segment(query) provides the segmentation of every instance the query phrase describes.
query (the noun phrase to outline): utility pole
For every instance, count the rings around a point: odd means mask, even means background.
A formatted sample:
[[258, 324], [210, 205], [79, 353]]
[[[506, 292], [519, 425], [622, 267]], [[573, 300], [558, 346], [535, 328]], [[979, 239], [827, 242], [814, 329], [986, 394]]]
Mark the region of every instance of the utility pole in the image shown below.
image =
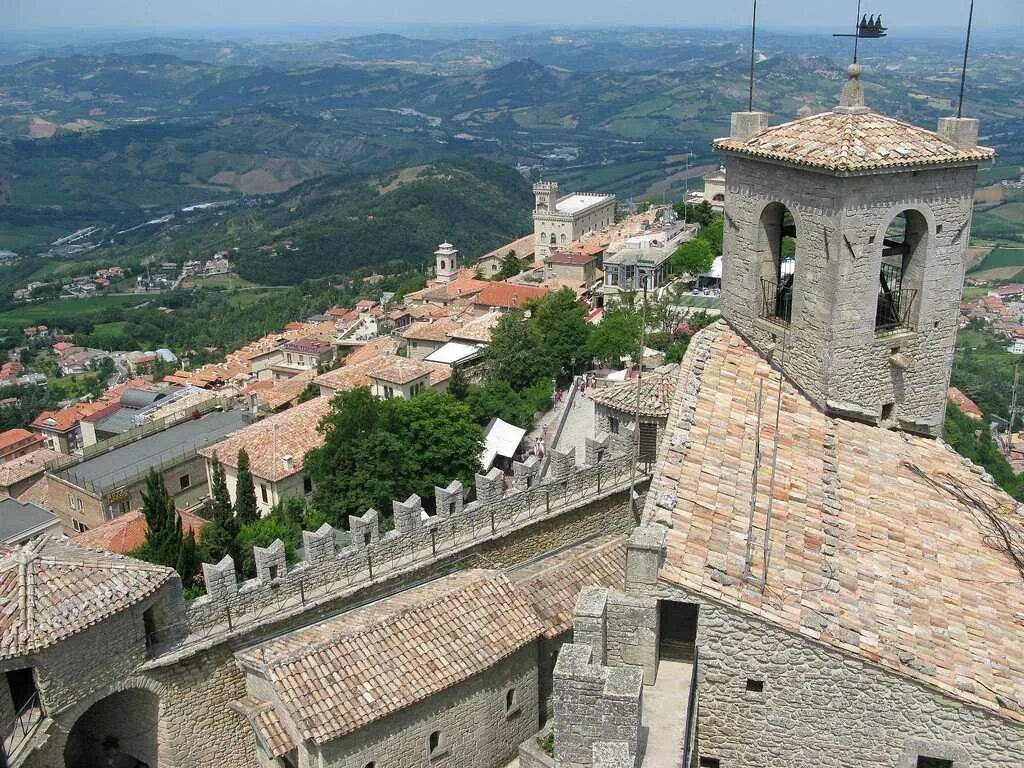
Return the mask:
[[1007, 437], [1006, 446], [1007, 454], [1009, 454], [1012, 446], [1014, 431], [1014, 423], [1016, 419], [1019, 387], [1019, 373], [1020, 363], [1016, 363], [1014, 370], [1014, 375], [1011, 399], [1011, 404], [1007, 429]]
[[643, 281], [643, 295], [641, 313], [640, 346], [637, 362], [637, 377], [636, 384], [634, 434], [634, 460], [632, 464], [629, 492], [629, 502], [630, 508], [639, 523], [639, 510], [635, 505], [635, 494], [636, 476], [640, 455], [640, 403], [642, 380], [643, 358], [646, 341], [647, 293], [648, 289], [646, 277]]

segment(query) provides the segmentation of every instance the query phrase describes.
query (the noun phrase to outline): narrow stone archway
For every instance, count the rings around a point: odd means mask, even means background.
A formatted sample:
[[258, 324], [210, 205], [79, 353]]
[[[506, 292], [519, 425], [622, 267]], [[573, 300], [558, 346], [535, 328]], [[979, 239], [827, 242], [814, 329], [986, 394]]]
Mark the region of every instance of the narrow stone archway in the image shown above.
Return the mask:
[[143, 689], [126, 689], [109, 695], [91, 705], [78, 719], [70, 731], [64, 751], [65, 768], [92, 768], [96, 766], [115, 768], [157, 768], [159, 700], [155, 693]]

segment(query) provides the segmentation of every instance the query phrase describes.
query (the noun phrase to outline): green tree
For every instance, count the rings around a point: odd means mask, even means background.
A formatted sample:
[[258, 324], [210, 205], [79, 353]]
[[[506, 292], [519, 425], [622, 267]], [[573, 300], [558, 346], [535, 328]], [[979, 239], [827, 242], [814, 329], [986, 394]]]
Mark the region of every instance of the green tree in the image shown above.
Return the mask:
[[545, 367], [544, 373], [550, 377], [557, 377], [565, 380], [571, 376], [575, 367], [583, 362], [582, 350], [586, 348], [592, 328], [586, 321], [586, 310], [569, 288], [563, 289], [543, 297], [531, 305], [531, 317], [529, 322], [535, 341], [538, 355]]
[[452, 370], [447, 389], [448, 393], [458, 400], [464, 401], [468, 393], [469, 385], [464, 370], [460, 367], [456, 366]]
[[704, 200], [699, 203], [695, 203], [683, 201], [676, 203], [673, 207], [679, 217], [688, 222], [696, 223], [703, 227], [713, 220], [714, 214], [713, 210], [708, 201]]
[[522, 312], [514, 311], [504, 314], [492, 330], [491, 341], [485, 352], [487, 375], [490, 379], [507, 381], [515, 390], [524, 389], [532, 384], [542, 372], [542, 362], [538, 353], [536, 339]]
[[527, 262], [523, 259], [518, 258], [514, 250], [510, 250], [502, 260], [499, 270], [492, 279], [500, 281], [519, 274], [526, 268]]
[[428, 391], [412, 399], [379, 400], [366, 387], [338, 394], [332, 405], [332, 410], [321, 426], [324, 436], [324, 444], [305, 455], [304, 466], [314, 483], [313, 506], [337, 527], [347, 527], [348, 514], [360, 514], [373, 506], [385, 515], [390, 513], [392, 499], [405, 499], [412, 493], [418, 493], [428, 505], [432, 502], [434, 485], [447, 485], [453, 478], [469, 484], [479, 466], [479, 456], [482, 450], [482, 429], [474, 420], [470, 408], [449, 395]]
[[[193, 530], [190, 531], [182, 537], [175, 567], [181, 579], [184, 588], [188, 589], [194, 586], [196, 574], [200, 566], [201, 561], [195, 536]], [[180, 519], [179, 521], [179, 536], [180, 534]]]
[[210, 511], [211, 519], [227, 520], [232, 518], [233, 514], [229, 492], [226, 483], [225, 471], [215, 451], [211, 461], [211, 498]]
[[143, 503], [142, 511], [147, 523], [147, 531], [142, 553], [145, 559], [151, 562], [172, 567], [176, 566], [182, 539], [180, 524], [176, 514], [173, 502], [164, 484], [162, 475], [152, 468], [146, 478], [142, 499]]
[[248, 454], [243, 448], [238, 451], [237, 465], [236, 497], [234, 511], [237, 525], [241, 526], [259, 519], [259, 512], [256, 498], [255, 485], [250, 469], [250, 460]]
[[622, 357], [629, 356], [636, 360], [640, 353], [641, 318], [637, 312], [622, 307], [606, 311], [602, 320], [591, 334], [587, 350], [589, 356], [611, 367], [620, 367]]
[[672, 255], [671, 259], [673, 274], [688, 274], [695, 277], [711, 269], [715, 256], [712, 246], [706, 239], [698, 237], [680, 245]]

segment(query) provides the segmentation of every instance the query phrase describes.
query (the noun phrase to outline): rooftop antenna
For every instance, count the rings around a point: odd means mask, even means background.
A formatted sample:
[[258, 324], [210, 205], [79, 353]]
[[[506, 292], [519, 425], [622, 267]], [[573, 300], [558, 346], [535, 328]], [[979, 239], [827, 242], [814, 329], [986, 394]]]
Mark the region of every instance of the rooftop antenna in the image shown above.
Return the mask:
[[749, 81], [748, 112], [753, 112], [752, 108], [754, 84], [755, 50], [756, 30], [757, 4], [757, 0], [753, 0], [752, 26], [751, 29], [751, 45], [750, 62]]
[[887, 36], [887, 28], [882, 25], [881, 13], [876, 17], [873, 13], [870, 18], [865, 14], [861, 14], [861, 0], [858, 0], [854, 29], [854, 33], [834, 33], [832, 37], [852, 37], [854, 40], [853, 63], [858, 63], [859, 39], [877, 39]]
[[971, 0], [969, 14], [964, 53], [961, 78], [958, 104], [956, 118], [962, 118], [962, 109], [964, 98], [965, 82], [971, 33], [973, 17], [974, 0]]

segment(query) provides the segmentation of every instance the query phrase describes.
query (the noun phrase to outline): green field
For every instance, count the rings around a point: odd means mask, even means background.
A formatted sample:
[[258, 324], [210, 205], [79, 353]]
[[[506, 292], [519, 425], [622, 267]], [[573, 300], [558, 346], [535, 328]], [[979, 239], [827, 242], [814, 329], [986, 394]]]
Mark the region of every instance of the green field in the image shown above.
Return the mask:
[[202, 276], [188, 279], [192, 283], [197, 287], [215, 288], [236, 289], [245, 289], [257, 286], [257, 284], [243, 278], [234, 273]]
[[266, 288], [264, 287], [257, 290], [243, 289], [231, 293], [229, 300], [234, 307], [239, 308], [243, 308], [257, 303], [271, 296], [276, 291], [284, 289], [280, 288]]
[[82, 299], [56, 299], [46, 302], [26, 304], [0, 313], [0, 324], [14, 328], [41, 323], [58, 327], [64, 319], [75, 318], [84, 318], [101, 312], [108, 309], [136, 306], [147, 301], [147, 297], [141, 296], [108, 295], [91, 297]]
[[981, 285], [979, 286], [964, 286], [962, 293], [963, 300], [968, 301], [983, 297], [989, 292], [990, 288], [986, 285]]
[[1018, 266], [1024, 269], [1024, 247], [1014, 248], [1015, 247], [997, 246], [989, 254], [972, 272], [980, 272], [992, 269], [999, 268]]

